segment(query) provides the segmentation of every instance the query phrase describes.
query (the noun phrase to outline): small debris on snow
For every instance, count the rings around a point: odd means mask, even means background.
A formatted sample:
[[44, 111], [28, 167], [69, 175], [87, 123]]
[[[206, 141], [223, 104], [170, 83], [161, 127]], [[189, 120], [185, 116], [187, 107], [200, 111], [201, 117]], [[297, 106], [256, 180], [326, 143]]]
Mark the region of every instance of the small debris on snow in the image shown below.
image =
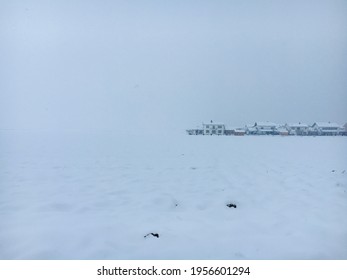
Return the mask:
[[342, 174], [344, 174], [346, 170], [344, 170], [343, 169]]
[[236, 204], [234, 204], [230, 203], [226, 205], [227, 207], [232, 208], [237, 208]]
[[196, 170], [198, 168], [194, 167], [191, 167], [192, 170]]
[[159, 238], [159, 234], [157, 233], [148, 233], [148, 234], [144, 236], [144, 238], [148, 238], [147, 237], [152, 235], [153, 236], [157, 238]]
[[333, 172], [335, 172], [335, 170], [330, 171]]

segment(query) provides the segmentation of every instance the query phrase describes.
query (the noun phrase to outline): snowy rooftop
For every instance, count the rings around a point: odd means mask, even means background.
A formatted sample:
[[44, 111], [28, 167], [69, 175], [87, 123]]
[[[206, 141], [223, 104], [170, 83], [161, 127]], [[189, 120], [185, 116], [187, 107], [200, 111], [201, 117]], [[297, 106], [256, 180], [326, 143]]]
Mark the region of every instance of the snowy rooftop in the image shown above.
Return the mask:
[[342, 126], [336, 123], [330, 122], [317, 122], [313, 124], [316, 125], [319, 127], [324, 127], [337, 128], [341, 128]]
[[256, 122], [256, 124], [255, 122], [256, 126], [272, 126], [270, 127], [275, 126], [275, 127], [278, 126], [276, 123], [270, 122]]
[[246, 125], [245, 128], [245, 130], [252, 131], [256, 131], [256, 128], [252, 125]]
[[291, 123], [287, 124], [289, 127], [308, 127], [308, 125], [304, 123]]
[[224, 123], [220, 122], [211, 122], [213, 123], [209, 122], [204, 122], [203, 125], [226, 125]]

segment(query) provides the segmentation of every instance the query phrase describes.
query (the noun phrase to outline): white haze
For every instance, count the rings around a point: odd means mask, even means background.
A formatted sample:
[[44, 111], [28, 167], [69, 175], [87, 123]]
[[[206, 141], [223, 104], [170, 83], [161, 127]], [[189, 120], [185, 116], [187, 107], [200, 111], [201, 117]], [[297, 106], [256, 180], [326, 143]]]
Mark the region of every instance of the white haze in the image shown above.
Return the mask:
[[347, 2], [334, 0], [323, 1], [121, 1], [20, 1], [0, 1], [0, 129], [65, 129], [137, 131], [170, 130], [183, 130], [211, 119], [233, 125], [243, 125], [257, 121], [296, 122], [334, 121], [342, 124], [346, 122], [347, 86]]

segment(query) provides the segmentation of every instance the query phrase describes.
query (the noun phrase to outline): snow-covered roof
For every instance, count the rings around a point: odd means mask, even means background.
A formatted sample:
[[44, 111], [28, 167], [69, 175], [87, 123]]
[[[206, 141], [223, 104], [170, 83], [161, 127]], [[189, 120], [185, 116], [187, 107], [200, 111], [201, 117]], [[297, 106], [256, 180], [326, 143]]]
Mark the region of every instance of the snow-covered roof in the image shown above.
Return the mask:
[[220, 122], [211, 122], [213, 123], [209, 122], [205, 122], [207, 123], [203, 123], [203, 125], [226, 125], [224, 123]]
[[256, 126], [260, 126], [264, 127], [268, 126], [269, 127], [273, 127], [273, 126], [277, 127], [278, 125], [272, 122], [256, 122], [256, 124], [255, 122]]
[[292, 127], [306, 128], [309, 126], [307, 124], [303, 123], [291, 123], [287, 124], [287, 126]]
[[322, 127], [337, 128], [341, 128], [342, 126], [336, 123], [328, 122], [317, 122], [313, 124], [313, 126]]
[[247, 124], [245, 127], [246, 132], [247, 131], [251, 131], [249, 132], [257, 131], [257, 129], [252, 125], [248, 126]]

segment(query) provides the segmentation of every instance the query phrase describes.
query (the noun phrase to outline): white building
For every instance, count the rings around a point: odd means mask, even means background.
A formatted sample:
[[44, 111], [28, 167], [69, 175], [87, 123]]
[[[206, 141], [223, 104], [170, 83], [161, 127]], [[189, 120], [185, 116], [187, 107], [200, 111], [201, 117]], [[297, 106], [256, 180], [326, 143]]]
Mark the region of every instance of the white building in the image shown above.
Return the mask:
[[287, 136], [289, 135], [289, 131], [286, 126], [287, 125], [280, 125], [276, 127], [276, 134], [283, 136]]
[[294, 123], [286, 124], [285, 126], [289, 133], [289, 134], [294, 135], [308, 135], [309, 131], [309, 126], [307, 124], [298, 122], [300, 123]]
[[277, 124], [270, 122], [256, 122], [254, 126], [252, 127], [256, 129], [256, 134], [261, 135], [274, 135], [278, 134], [277, 128], [278, 126]]
[[255, 125], [246, 125], [245, 128], [245, 133], [248, 135], [256, 135], [257, 133], [257, 129], [253, 126]]
[[211, 121], [210, 123], [203, 123], [203, 134], [206, 135], [224, 135], [225, 131], [225, 125], [222, 123], [215, 123]]
[[336, 123], [326, 122], [317, 122], [312, 125], [312, 129], [315, 133], [317, 135], [322, 135], [326, 136], [331, 135], [342, 135], [344, 128]]

